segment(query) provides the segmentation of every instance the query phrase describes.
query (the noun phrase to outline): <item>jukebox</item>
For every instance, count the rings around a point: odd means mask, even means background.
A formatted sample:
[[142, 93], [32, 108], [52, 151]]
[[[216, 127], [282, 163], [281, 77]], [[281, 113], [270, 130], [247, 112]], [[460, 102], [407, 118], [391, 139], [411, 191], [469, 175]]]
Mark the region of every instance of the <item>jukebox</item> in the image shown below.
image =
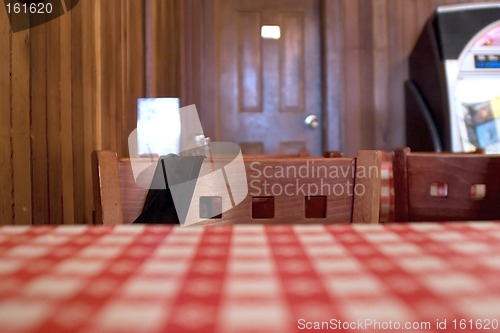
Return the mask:
[[409, 79], [405, 84], [407, 145], [415, 151], [473, 151], [479, 148], [487, 153], [500, 153], [500, 2], [439, 6], [426, 24], [410, 56], [409, 63]]

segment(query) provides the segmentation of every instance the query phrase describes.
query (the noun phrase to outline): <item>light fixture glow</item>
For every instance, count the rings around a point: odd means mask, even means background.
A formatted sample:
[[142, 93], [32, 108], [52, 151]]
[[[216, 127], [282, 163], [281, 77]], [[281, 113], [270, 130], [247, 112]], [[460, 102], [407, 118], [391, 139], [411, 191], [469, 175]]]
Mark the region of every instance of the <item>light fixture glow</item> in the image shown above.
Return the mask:
[[275, 25], [265, 25], [261, 27], [261, 37], [265, 39], [280, 39], [281, 35], [280, 27]]

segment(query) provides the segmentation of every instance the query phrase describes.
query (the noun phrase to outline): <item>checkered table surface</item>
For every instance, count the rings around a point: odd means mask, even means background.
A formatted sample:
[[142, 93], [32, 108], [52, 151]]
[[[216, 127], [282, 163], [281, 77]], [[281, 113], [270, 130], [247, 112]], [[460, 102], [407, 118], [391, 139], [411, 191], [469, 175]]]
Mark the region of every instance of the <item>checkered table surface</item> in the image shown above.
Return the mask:
[[[90, 227], [84, 226], [0, 227], [0, 332], [225, 332], [232, 333], [271, 332], [500, 332], [496, 325], [500, 319], [500, 223], [448, 223], [440, 224], [345, 225], [263, 225], [190, 228], [143, 226]], [[370, 320], [379, 325], [426, 325], [414, 330], [401, 328], [376, 330], [374, 326], [362, 326]], [[466, 328], [453, 329], [453, 319], [456, 324]], [[350, 325], [351, 329], [341, 329], [342, 325]]]

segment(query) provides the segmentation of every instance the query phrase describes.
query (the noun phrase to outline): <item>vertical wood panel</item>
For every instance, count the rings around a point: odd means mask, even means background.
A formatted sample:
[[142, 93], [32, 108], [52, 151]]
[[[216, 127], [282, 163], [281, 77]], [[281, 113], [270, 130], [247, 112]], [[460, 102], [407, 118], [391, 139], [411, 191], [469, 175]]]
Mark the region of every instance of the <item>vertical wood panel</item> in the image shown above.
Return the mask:
[[403, 13], [402, 18], [399, 19], [403, 21], [403, 27], [405, 35], [405, 53], [408, 57], [411, 52], [417, 39], [417, 36], [420, 31], [418, 30], [424, 27], [421, 25], [417, 24], [416, 13], [416, 1], [411, 1], [409, 2], [405, 2], [403, 9]]
[[102, 105], [103, 111], [102, 116], [103, 132], [103, 149], [109, 149], [116, 146], [116, 108], [117, 98], [116, 73], [117, 52], [116, 37], [116, 17], [115, 4], [117, 0], [101, 1], [101, 15], [103, 19], [101, 23], [102, 54], [100, 56], [102, 59]]
[[128, 153], [128, 151], [123, 144], [124, 142], [122, 138], [124, 137], [123, 122], [125, 118], [123, 99], [124, 90], [123, 73], [124, 67], [123, 67], [126, 54], [125, 43], [125, 35], [126, 31], [122, 23], [125, 17], [123, 16], [124, 12], [122, 8], [125, 7], [126, 3], [120, 0], [115, 0], [114, 8], [115, 20], [115, 43], [114, 43], [116, 52], [115, 59], [115, 73], [112, 84], [116, 87], [114, 99], [115, 103], [111, 117], [115, 122], [113, 126], [116, 129], [114, 135], [115, 135], [115, 139], [114, 145], [119, 156], [123, 156]]
[[127, 33], [128, 38], [127, 43], [127, 60], [124, 72], [128, 75], [125, 81], [128, 84], [125, 95], [127, 102], [125, 110], [127, 118], [127, 133], [131, 132], [136, 127], [137, 121], [137, 99], [145, 96], [145, 45], [145, 19], [144, 0], [127, 1], [128, 8], [127, 19], [128, 20]]
[[95, 118], [94, 123], [94, 142], [96, 149], [100, 150], [104, 147], [103, 138], [103, 126], [102, 122], [103, 114], [103, 103], [102, 98], [103, 94], [102, 87], [103, 86], [102, 79], [103, 76], [102, 71], [103, 67], [101, 53], [102, 55], [101, 24], [101, 2], [97, 0], [92, 0], [93, 6], [93, 30], [94, 50], [95, 68], [94, 109], [95, 109], [94, 114]]
[[146, 0], [147, 16], [148, 18], [145, 23], [147, 27], [147, 31], [146, 35], [148, 39], [147, 48], [147, 97], [180, 97], [181, 67], [181, 52], [180, 48], [181, 44], [180, 37], [181, 33], [180, 9], [182, 0]]
[[202, 10], [199, 26], [194, 27], [200, 43], [200, 50], [198, 53], [203, 55], [200, 59], [200, 94], [197, 106], [199, 107], [198, 111], [200, 115], [200, 120], [203, 125], [205, 134], [213, 138], [219, 137], [220, 129], [220, 122], [217, 117], [218, 116], [217, 107], [217, 102], [216, 98], [218, 86], [213, 79], [216, 75], [216, 51], [217, 39], [215, 31], [215, 23], [217, 19], [216, 5], [214, 0], [204, 0], [202, 6], [196, 6]]
[[127, 140], [129, 132], [127, 126], [130, 111], [134, 111], [128, 108], [128, 102], [126, 98], [129, 87], [127, 83], [128, 76], [126, 72], [128, 51], [127, 47], [128, 35], [129, 32], [128, 27], [128, 2], [123, 2], [120, 6], [119, 28], [120, 52], [120, 61], [118, 70], [119, 72], [119, 85], [120, 89], [119, 94], [119, 102], [117, 106], [118, 120], [117, 127], [118, 125], [117, 138], [118, 147], [117, 151], [120, 156], [127, 156], [128, 152], [127, 146], [128, 140]]
[[[179, 42], [180, 68], [180, 85], [177, 90], [180, 98], [181, 106], [195, 104], [199, 109], [202, 104], [201, 92], [203, 88], [201, 80], [202, 74], [202, 63], [205, 57], [205, 54], [202, 49], [202, 40], [205, 32], [202, 27], [202, 16], [203, 6], [205, 1], [195, 0], [184, 0], [179, 2], [178, 10], [179, 24], [179, 32], [180, 38]], [[173, 35], [168, 38], [172, 39]]]
[[[12, 33], [5, 13], [1, 10], [0, 34], [0, 223], [36, 224], [55, 223], [91, 223], [93, 214], [90, 154], [92, 150], [106, 148], [117, 150], [123, 155], [127, 154], [126, 137], [135, 126], [136, 118], [136, 99], [144, 96], [145, 88], [144, 1], [124, 2], [119, 0], [105, 1], [90, 0], [81, 2], [70, 12], [50, 22], [22, 32]], [[165, 8], [170, 10], [175, 1]], [[172, 17], [177, 13], [169, 12]]]
[[[62, 212], [63, 223], [67, 224], [71, 224], [75, 223], [75, 213], [74, 186], [73, 149], [73, 139], [72, 94], [72, 53], [73, 49], [72, 36], [72, 24], [73, 10], [69, 13], [60, 18], [60, 41], [62, 46], [59, 50], [60, 54], [60, 108], [60, 159], [51, 159], [51, 163], [60, 163], [61, 167], [61, 203], [63, 207]], [[51, 216], [61, 214], [60, 211], [51, 212]], [[56, 199], [50, 199], [55, 201]]]
[[361, 145], [356, 149], [374, 149], [376, 146], [376, 132], [375, 128], [376, 114], [374, 107], [375, 86], [373, 86], [374, 78], [374, 68], [373, 57], [375, 52], [374, 47], [374, 34], [379, 33], [373, 31], [373, 23], [375, 20], [373, 13], [372, 0], [359, 0], [359, 26], [357, 32], [359, 36], [360, 58], [359, 62], [360, 72], [360, 83], [359, 90], [361, 121], [361, 131], [357, 134], [361, 136]]
[[49, 158], [47, 162], [48, 172], [48, 198], [50, 210], [50, 223], [57, 224], [63, 223], [62, 175], [61, 154], [61, 54], [61, 49], [67, 46], [61, 43], [61, 20], [55, 20], [46, 25], [48, 34], [47, 37], [47, 61], [46, 63], [47, 71], [47, 146]]
[[47, 121], [47, 106], [46, 101], [48, 92], [50, 92], [50, 87], [47, 87], [47, 63], [51, 60], [47, 58], [46, 42], [48, 34], [47, 31], [47, 25], [42, 25], [30, 30], [30, 62], [31, 78], [30, 82], [31, 100], [30, 98], [31, 125], [32, 169], [33, 192], [43, 194], [33, 196], [33, 213], [37, 216], [33, 223], [38, 224], [45, 224], [49, 223], [49, 187], [47, 175], [48, 170], [47, 160], [48, 162]]
[[123, 145], [122, 156], [128, 156], [128, 135], [137, 127], [137, 99], [145, 96], [145, 65], [144, 48], [145, 50], [144, 29], [144, 0], [130, 1], [124, 3], [125, 11], [124, 29], [125, 36], [123, 36], [125, 45], [123, 52], [124, 57], [123, 64], [123, 74], [124, 76], [122, 88], [122, 99], [123, 103], [122, 122], [123, 133], [122, 138]]
[[13, 191], [12, 158], [11, 125], [11, 78], [10, 74], [11, 70], [11, 38], [9, 22], [5, 11], [0, 10], [0, 223], [10, 223], [13, 219]]
[[85, 208], [85, 197], [83, 194], [85, 190], [85, 168], [89, 166], [84, 166], [84, 133], [83, 129], [84, 115], [86, 111], [83, 107], [83, 81], [84, 69], [82, 65], [83, 58], [82, 51], [87, 46], [82, 44], [82, 29], [84, 20], [89, 18], [83, 16], [83, 10], [82, 6], [77, 6], [72, 11], [71, 39], [72, 45], [72, 51], [71, 56], [72, 64], [71, 77], [72, 97], [71, 101], [72, 123], [72, 128], [73, 160], [73, 185], [74, 191], [72, 196], [74, 200], [74, 220], [78, 223], [83, 223], [87, 222]]
[[[159, 91], [159, 96], [164, 97], [181, 97], [180, 87], [181, 77], [181, 58], [183, 54], [180, 48], [181, 44], [180, 38], [181, 32], [180, 3], [186, 0], [161, 0], [162, 3], [160, 20], [164, 21], [167, 25], [161, 30], [160, 41], [164, 46], [160, 55], [160, 62], [159, 67], [161, 74], [159, 78], [163, 84]], [[166, 16], [169, 20], [164, 20]]]
[[[389, 56], [388, 27], [388, 11], [393, 9], [388, 6], [388, 0], [372, 0], [373, 16], [372, 28], [373, 48], [373, 81], [372, 85], [374, 93], [373, 107], [374, 117], [374, 139], [375, 147], [389, 147], [390, 143], [388, 142], [389, 134], [392, 130], [390, 126], [389, 91], [388, 92], [390, 71], [389, 68]], [[391, 48], [395, 46], [391, 44]]]
[[303, 85], [304, 79], [304, 72], [305, 58], [304, 51], [305, 46], [304, 27], [304, 19], [302, 13], [287, 13], [282, 16], [282, 38], [280, 60], [280, 87], [281, 91], [280, 98], [280, 111], [285, 112], [291, 112], [304, 110], [304, 89]]
[[31, 117], [30, 112], [30, 48], [29, 31], [25, 30], [12, 35], [12, 79], [11, 86], [12, 102], [11, 106], [12, 114], [12, 142], [13, 156], [12, 160], [13, 174], [14, 202], [14, 211], [15, 209], [14, 222], [17, 224], [32, 224], [32, 170], [31, 153], [30, 126]]
[[261, 46], [260, 29], [261, 15], [257, 12], [238, 12], [238, 33], [240, 37], [238, 40], [238, 72], [239, 70], [238, 81], [240, 94], [239, 95], [239, 112], [262, 112], [262, 105], [261, 84], [262, 80], [261, 73]]
[[196, 25], [195, 21], [199, 19], [199, 10], [195, 10], [198, 6], [194, 4], [197, 0], [184, 0], [179, 3], [179, 13], [181, 13], [179, 21], [179, 30], [180, 38], [179, 42], [180, 50], [179, 49], [181, 71], [180, 72], [180, 87], [179, 94], [181, 106], [184, 106], [196, 103], [196, 82], [199, 78], [197, 75], [199, 68], [195, 62], [196, 57], [201, 53], [196, 41], [199, 33], [196, 33]]

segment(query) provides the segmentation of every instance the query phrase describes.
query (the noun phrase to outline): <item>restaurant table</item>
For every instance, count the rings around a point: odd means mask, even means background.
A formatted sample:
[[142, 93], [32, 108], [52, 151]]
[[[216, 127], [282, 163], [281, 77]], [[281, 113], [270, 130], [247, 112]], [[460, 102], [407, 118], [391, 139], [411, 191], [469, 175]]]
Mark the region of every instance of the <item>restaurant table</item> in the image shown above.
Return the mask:
[[499, 332], [500, 308], [500, 222], [462, 222], [436, 224], [334, 225], [242, 225], [196, 228], [188, 228], [148, 225], [92, 226], [0, 226], [0, 332], [222, 332], [226, 333], [264, 332], [268, 333], [309, 332]]

